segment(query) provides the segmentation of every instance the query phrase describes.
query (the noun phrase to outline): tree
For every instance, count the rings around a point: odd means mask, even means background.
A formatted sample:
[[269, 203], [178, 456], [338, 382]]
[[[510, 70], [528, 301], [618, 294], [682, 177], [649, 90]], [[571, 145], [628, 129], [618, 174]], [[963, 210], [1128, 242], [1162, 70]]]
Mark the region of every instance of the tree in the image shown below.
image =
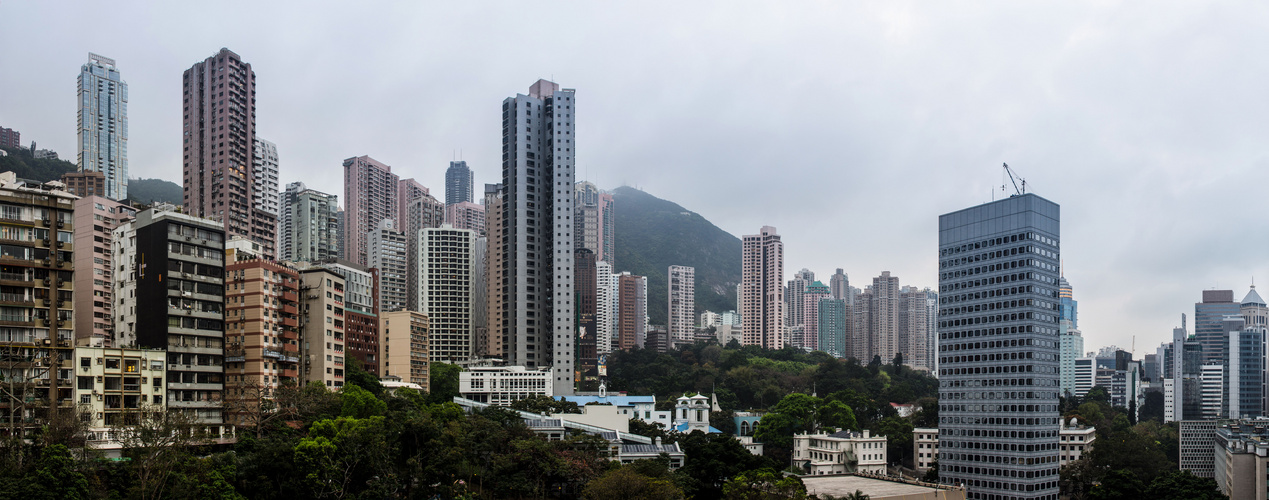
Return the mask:
[[1146, 489], [1144, 497], [1159, 500], [1228, 500], [1227, 496], [1219, 491], [1216, 481], [1211, 478], [1201, 478], [1186, 470], [1175, 470], [1157, 477]]
[[345, 387], [350, 385], [357, 386], [367, 391], [377, 397], [382, 397], [384, 393], [384, 387], [377, 377], [365, 370], [360, 360], [352, 357], [347, 357], [345, 377]]
[[939, 414], [939, 404], [937, 398], [922, 398], [917, 403], [919, 407], [916, 412], [912, 415], [912, 422], [915, 427], [930, 428], [937, 428], [939, 424], [938, 416]]
[[870, 500], [871, 497], [860, 490], [856, 490], [855, 492], [849, 494], [842, 499], [844, 500]]
[[342, 402], [341, 416], [364, 419], [376, 416], [382, 416], [386, 413], [387, 407], [386, 403], [358, 385], [345, 385], [339, 395]]
[[134, 425], [118, 425], [111, 431], [122, 444], [124, 454], [131, 459], [131, 471], [138, 497], [142, 499], [162, 498], [170, 477], [181, 462], [187, 458], [188, 447], [209, 442], [204, 429], [196, 424], [191, 415], [179, 410], [146, 406], [135, 412], [122, 415], [121, 422], [135, 421]]
[[797, 433], [810, 432], [814, 431], [816, 410], [820, 403], [819, 398], [800, 393], [793, 393], [787, 395], [766, 414], [762, 418], [754, 435], [755, 439], [766, 444], [785, 449], [792, 449], [792, 436]]
[[430, 400], [434, 403], [444, 403], [453, 401], [453, 397], [460, 396], [459, 387], [459, 373], [463, 370], [459, 365], [441, 362], [432, 362], [429, 369]]
[[26, 485], [22, 497], [34, 500], [47, 499], [51, 500], [60, 499], [75, 500], [91, 498], [88, 480], [85, 475], [75, 468], [75, 460], [67, 447], [61, 444], [57, 444], [42, 448], [40, 458], [36, 461], [34, 472], [26, 477]]
[[723, 487], [724, 497], [729, 500], [784, 500], [789, 499], [802, 500], [807, 498], [805, 486], [797, 476], [784, 476], [771, 469], [762, 469], [743, 472], [725, 483]]
[[1100, 402], [1109, 405], [1110, 401], [1110, 396], [1106, 388], [1100, 385], [1096, 385], [1089, 389], [1084, 396], [1084, 402]]
[[383, 484], [371, 484], [396, 481], [395, 475], [389, 474], [389, 447], [385, 433], [385, 420], [381, 415], [367, 418], [340, 417], [333, 420], [322, 420], [314, 423], [310, 429], [309, 436], [302, 439], [294, 446], [295, 464], [314, 498], [341, 498], [371, 488], [380, 488]]
[[718, 498], [722, 496], [724, 483], [745, 471], [770, 467], [774, 465], [765, 457], [753, 455], [733, 437], [719, 434], [703, 434], [694, 432], [683, 437], [678, 443], [685, 454], [684, 466], [678, 470], [685, 491], [693, 498]]
[[582, 498], [589, 499], [613, 499], [617, 500], [654, 499], [675, 500], [684, 498], [683, 492], [671, 479], [664, 477], [650, 477], [637, 472], [634, 466], [626, 465], [609, 471], [587, 485], [583, 491]]
[[833, 400], [823, 403], [816, 409], [815, 418], [819, 427], [831, 429], [836, 428], [851, 430], [859, 430], [859, 426], [851, 408], [840, 401]]
[[1135, 500], [1142, 497], [1145, 493], [1146, 487], [1132, 470], [1109, 470], [1099, 484], [1094, 485], [1090, 490], [1088, 498], [1092, 500]]
[[872, 430], [874, 435], [883, 435], [887, 437], [888, 458], [891, 464], [900, 464], [912, 454], [913, 426], [908, 420], [897, 416], [885, 418], [877, 423]]
[[896, 354], [892, 361], [892, 365], [896, 370], [902, 367], [904, 358], [902, 353], [896, 353]]

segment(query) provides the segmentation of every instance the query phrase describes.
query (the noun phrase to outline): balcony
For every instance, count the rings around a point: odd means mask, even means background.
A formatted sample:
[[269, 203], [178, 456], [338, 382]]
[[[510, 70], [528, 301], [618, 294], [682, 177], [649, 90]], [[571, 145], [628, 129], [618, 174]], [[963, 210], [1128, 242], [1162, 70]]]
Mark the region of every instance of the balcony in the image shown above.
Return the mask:
[[298, 293], [290, 291], [285, 291], [281, 294], [283, 301], [294, 302], [298, 302]]
[[273, 350], [267, 349], [263, 349], [263, 356], [273, 358], [282, 358], [282, 353]]
[[292, 344], [284, 344], [283, 347], [283, 351], [286, 352], [298, 352], [299, 348], [298, 345]]
[[282, 377], [293, 378], [298, 378], [298, 369], [293, 368], [291, 369], [282, 369]]
[[27, 286], [33, 286], [33, 278], [30, 274], [24, 273], [4, 272], [0, 272], [0, 284], [6, 285]]
[[33, 296], [13, 293], [0, 293], [0, 303], [7, 305], [15, 305], [31, 307], [35, 305], [35, 301]]
[[298, 319], [294, 318], [283, 318], [282, 323], [284, 326], [291, 327], [299, 327]]

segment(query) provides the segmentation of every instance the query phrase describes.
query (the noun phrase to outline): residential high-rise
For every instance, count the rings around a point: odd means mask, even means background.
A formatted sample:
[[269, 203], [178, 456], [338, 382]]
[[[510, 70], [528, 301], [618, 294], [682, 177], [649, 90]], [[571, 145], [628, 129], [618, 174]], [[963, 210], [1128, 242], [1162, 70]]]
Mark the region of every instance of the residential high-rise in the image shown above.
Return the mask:
[[237, 54], [223, 48], [219, 52], [185, 71], [183, 79], [184, 105], [184, 131], [183, 206], [188, 214], [220, 221], [229, 236], [243, 236], [262, 245], [271, 256], [276, 254], [276, 215], [262, 210], [255, 204], [257, 187], [254, 174], [255, 116], [255, 75], [250, 64], [243, 62]]
[[504, 232], [503, 205], [501, 194], [501, 184], [485, 184], [484, 203], [486, 211], [486, 222], [488, 238], [486, 251], [484, 255], [484, 274], [486, 281], [485, 294], [486, 306], [486, 328], [483, 339], [478, 339], [478, 349], [484, 356], [501, 357], [503, 353], [504, 332], [509, 323], [504, 298], [509, 296], [506, 292], [510, 286], [503, 281], [507, 274], [505, 263], [505, 243], [507, 239]]
[[466, 202], [460, 202], [446, 206], [445, 221], [457, 229], [469, 229], [475, 231], [479, 236], [486, 236], [486, 208], [478, 203]]
[[266, 140], [256, 138], [253, 147], [253, 177], [255, 185], [252, 194], [254, 207], [277, 217], [280, 213], [279, 188], [279, 166], [277, 148], [275, 144]]
[[[92, 288], [76, 292], [75, 276], [81, 273], [94, 274], [90, 269], [80, 270], [73, 266], [73, 256], [79, 252], [93, 254], [92, 246], [77, 248], [75, 241], [74, 197], [59, 190], [55, 183], [42, 184], [19, 180], [13, 172], [0, 172], [0, 237], [6, 240], [0, 274], [6, 305], [0, 312], [0, 321], [5, 321], [4, 336], [0, 338], [0, 348], [4, 353], [5, 390], [0, 395], [0, 415], [5, 415], [7, 432], [38, 432], [39, 428], [55, 418], [59, 412], [75, 412], [75, 405], [72, 399], [74, 367], [71, 357], [76, 342], [73, 321], [76, 315], [74, 297], [92, 293]], [[80, 314], [92, 315], [91, 310]]]
[[596, 327], [596, 349], [597, 355], [611, 353], [619, 344], [614, 341], [617, 330], [616, 325], [619, 306], [616, 301], [618, 296], [618, 275], [613, 274], [613, 267], [605, 261], [597, 261], [595, 265], [596, 283], [595, 287], [596, 301], [595, 319]]
[[898, 277], [891, 276], [889, 271], [884, 271], [881, 275], [873, 279], [871, 299], [868, 303], [869, 310], [869, 330], [870, 360], [878, 355], [883, 362], [891, 362], [903, 349], [899, 321], [901, 287]]
[[337, 250], [338, 240], [338, 203], [337, 196], [306, 188], [303, 184], [296, 182], [288, 185], [284, 197], [282, 224], [282, 259], [297, 262], [322, 262], [339, 257]]
[[834, 274], [830, 276], [829, 285], [831, 296], [836, 299], [848, 299], [850, 292], [849, 278], [842, 268], [837, 268]]
[[819, 281], [813, 281], [802, 290], [802, 303], [800, 308], [802, 316], [797, 323], [803, 327], [802, 338], [789, 340], [798, 342], [794, 346], [810, 351], [823, 350], [819, 345], [819, 328], [820, 307], [821, 301], [832, 298], [830, 288]]
[[1195, 330], [1194, 335], [1202, 347], [1204, 364], [1224, 364], [1227, 357], [1227, 339], [1221, 326], [1225, 316], [1241, 314], [1241, 305], [1233, 300], [1233, 290], [1202, 290], [1202, 302], [1196, 303], [1194, 321]]
[[[396, 205], [398, 213], [394, 217], [398, 224], [403, 230], [408, 229], [410, 217], [409, 206], [411, 202], [425, 196], [431, 198], [430, 191], [427, 187], [423, 186], [413, 178], [398, 180], [396, 190], [397, 201]], [[429, 227], [440, 227], [444, 216], [444, 205], [438, 201], [434, 203], [440, 207], [435, 212], [440, 214], [434, 225]]]
[[615, 204], [613, 195], [602, 191], [599, 195], [599, 215], [600, 233], [599, 248], [597, 258], [606, 261], [615, 265], [615, 234], [616, 230], [615, 217]]
[[784, 292], [782, 284], [783, 272], [783, 245], [774, 227], [764, 225], [759, 234], [743, 236], [742, 245], [742, 272], [741, 295], [742, 344], [747, 345], [756, 345], [772, 349], [781, 349], [786, 342], [784, 335]]
[[381, 221], [379, 227], [367, 234], [367, 267], [378, 269], [379, 283], [379, 305], [382, 312], [402, 310], [410, 307], [408, 285], [413, 280], [407, 276], [411, 267], [408, 263], [408, 242], [405, 234], [397, 230], [391, 218]]
[[346, 286], [344, 279], [333, 270], [321, 267], [311, 267], [299, 270], [300, 282], [300, 298], [301, 376], [306, 383], [317, 382], [332, 390], [338, 390], [343, 387], [345, 379], [345, 316], [344, 303]]
[[65, 184], [65, 191], [80, 197], [86, 197], [95, 196], [102, 197], [106, 191], [105, 176], [102, 172], [78, 171], [63, 173], [61, 177], [61, 182]]
[[1247, 325], [1244, 316], [1226, 316], [1223, 327], [1227, 332], [1228, 351], [1224, 402], [1227, 409], [1223, 413], [1224, 418], [1256, 418], [1264, 415], [1266, 346], [1264, 327], [1255, 327]]
[[330, 259], [316, 265], [334, 272], [344, 279], [343, 300], [345, 317], [344, 328], [344, 354], [346, 358], [352, 358], [361, 362], [364, 370], [376, 376], [381, 374], [380, 367], [382, 362], [380, 358], [379, 333], [378, 281], [377, 272], [342, 259]]
[[398, 224], [397, 190], [399, 177], [391, 172], [391, 167], [367, 156], [360, 156], [343, 160], [344, 174], [344, 196], [343, 245], [340, 256], [359, 265], [369, 265], [367, 243], [369, 234], [379, 228], [382, 220], [389, 219]]
[[616, 321], [616, 328], [617, 348], [624, 350], [629, 350], [635, 347], [644, 348], [647, 332], [647, 277], [633, 275], [628, 272], [624, 272], [617, 276]]
[[1060, 390], [1062, 394], [1075, 394], [1074, 366], [1075, 360], [1084, 354], [1084, 342], [1078, 326], [1078, 302], [1073, 299], [1073, 289], [1063, 276], [1059, 280], [1059, 307], [1060, 367]]
[[871, 316], [873, 312], [871, 306], [874, 295], [871, 286], [866, 286], [864, 291], [855, 296], [853, 305], [848, 301], [850, 320], [850, 329], [848, 337], [848, 346], [849, 356], [855, 358], [862, 364], [868, 364], [874, 359], [874, 353], [872, 342], [872, 323]]
[[667, 323], [669, 338], [672, 343], [691, 343], [694, 337], [695, 315], [695, 271], [694, 267], [673, 265], [668, 269], [668, 310]]
[[286, 382], [298, 383], [300, 362], [299, 305], [299, 271], [273, 261], [273, 257], [260, 254], [255, 243], [238, 237], [226, 244], [226, 291], [225, 378], [226, 419], [239, 425], [254, 426], [261, 424], [250, 416], [258, 415], [261, 402], [273, 398], [276, 390]]
[[168, 350], [167, 374], [169, 408], [182, 410], [201, 423], [223, 423], [225, 314], [225, 232], [223, 223], [179, 212], [174, 206], [163, 204], [137, 213], [133, 220], [120, 224], [113, 234], [112, 250], [118, 270], [112, 294], [122, 305], [114, 310], [116, 347], [140, 347]]
[[849, 321], [845, 299], [827, 298], [821, 300], [818, 305], [818, 349], [836, 358], [842, 358], [848, 356], [846, 344], [847, 325]]
[[119, 303], [112, 292], [116, 266], [112, 246], [114, 229], [134, 216], [136, 210], [126, 203], [115, 201], [99, 196], [87, 196], [74, 201], [73, 244], [79, 250], [73, 254], [74, 269], [79, 270], [74, 276], [75, 280], [74, 309], [80, 313], [74, 316], [76, 344], [100, 347], [114, 346], [115, 326], [112, 321], [115, 305]]
[[927, 343], [930, 339], [929, 328], [930, 324], [929, 317], [930, 310], [928, 306], [930, 296], [935, 293], [928, 289], [921, 289], [906, 286], [901, 288], [898, 304], [898, 313], [899, 351], [903, 356], [904, 363], [915, 369], [922, 370], [932, 370], [933, 366], [928, 355]]
[[941, 483], [966, 485], [968, 498], [1056, 499], [1058, 495], [1059, 443], [1058, 285], [1060, 256], [1060, 206], [1033, 194], [1024, 194], [942, 215], [939, 219], [939, 287], [941, 306], [939, 313], [940, 373], [939, 478]]
[[574, 252], [574, 263], [576, 267], [575, 280], [576, 299], [579, 334], [578, 343], [578, 364], [580, 373], [587, 376], [595, 375], [594, 370], [597, 365], [598, 348], [596, 315], [597, 309], [597, 274], [595, 253], [588, 249], [578, 247]]
[[21, 148], [22, 146], [20, 136], [20, 132], [10, 128], [0, 127], [0, 147], [11, 148]]
[[102, 172], [105, 183], [105, 192], [97, 194], [113, 200], [126, 200], [128, 195], [128, 159], [127, 155], [128, 135], [127, 107], [128, 103], [128, 85], [122, 79], [113, 59], [89, 53], [89, 62], [83, 65], [78, 80], [78, 167], [80, 172]]
[[421, 229], [417, 235], [418, 258], [414, 266], [417, 270], [418, 298], [408, 309], [427, 315], [429, 326], [428, 356], [430, 361], [455, 363], [469, 360], [473, 354], [473, 339], [476, 326], [474, 319], [477, 282], [484, 278], [476, 273], [476, 234], [471, 230], [443, 227]]
[[[419, 271], [416, 265], [419, 254], [418, 237], [421, 231], [428, 228], [439, 228], [444, 225], [445, 205], [430, 195], [427, 189], [419, 185], [412, 178], [400, 182], [399, 193], [410, 193], [411, 197], [406, 202], [404, 196], [399, 200], [404, 202], [400, 223], [397, 227], [406, 237], [407, 247], [407, 304], [415, 304], [419, 299], [422, 284], [417, 281]], [[435, 318], [429, 318], [435, 330]]]
[[[1239, 306], [1245, 325], [1244, 330], [1250, 334], [1254, 334], [1262, 336], [1259, 347], [1263, 354], [1269, 353], [1269, 306], [1255, 290], [1253, 283]], [[1269, 415], [1269, 376], [1261, 369], [1260, 377], [1262, 384], [1259, 390], [1263, 402], [1259, 410], [1261, 415]], [[1241, 363], [1245, 363], [1242, 369], [1244, 373], [1248, 373], [1255, 368], [1249, 365], [1255, 361], [1255, 353], [1246, 350], [1249, 346], [1243, 346], [1240, 355]], [[1242, 387], [1249, 387], [1250, 382], [1245, 380]], [[1253, 339], [1247, 339], [1249, 343]]]
[[502, 330], [505, 358], [509, 364], [533, 369], [551, 367], [554, 395], [568, 395], [574, 392], [574, 358], [576, 338], [573, 296], [574, 203], [573, 192], [576, 139], [574, 126], [576, 109], [575, 92], [544, 79], [531, 85], [528, 95], [521, 94], [505, 99], [502, 106], [503, 144], [502, 219], [507, 236], [503, 243], [504, 286], [502, 292], [506, 316]]
[[[793, 279], [787, 282], [787, 287], [785, 291], [785, 314], [786, 312], [785, 324], [790, 327], [801, 325], [804, 319], [804, 315], [802, 310], [803, 300], [802, 296], [807, 286], [816, 281], [814, 273], [805, 268], [794, 274]], [[787, 339], [791, 342], [798, 342], [793, 339]]]
[[418, 384], [424, 387], [429, 387], [429, 318], [421, 312], [402, 310], [383, 313], [380, 317], [381, 346], [382, 372], [384, 377], [393, 376], [400, 377], [403, 381]]
[[449, 206], [452, 205], [465, 202], [470, 203], [475, 201], [473, 197], [474, 181], [473, 171], [468, 167], [465, 161], [451, 161], [445, 175], [445, 205]]

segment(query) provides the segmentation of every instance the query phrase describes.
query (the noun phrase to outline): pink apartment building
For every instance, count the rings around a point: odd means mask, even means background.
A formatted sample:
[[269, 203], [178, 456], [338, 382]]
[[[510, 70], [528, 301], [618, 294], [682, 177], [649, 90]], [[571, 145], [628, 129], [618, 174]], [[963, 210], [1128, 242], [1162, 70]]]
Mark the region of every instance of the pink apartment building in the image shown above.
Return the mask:
[[810, 351], [819, 350], [819, 306], [821, 300], [832, 298], [830, 288], [819, 281], [815, 281], [806, 287], [802, 295], [802, 313], [801, 324], [803, 325], [801, 347]]
[[485, 206], [471, 202], [460, 202], [446, 206], [446, 212], [445, 219], [454, 229], [466, 229], [476, 231], [479, 236], [486, 236]]
[[389, 219], [398, 222], [398, 176], [391, 172], [391, 167], [367, 156], [344, 159], [344, 214], [345, 220], [344, 235], [344, 258], [362, 266], [368, 265], [367, 241], [369, 232], [378, 229], [382, 220]]
[[747, 345], [757, 345], [772, 349], [782, 349], [786, 341], [784, 337], [783, 258], [783, 244], [774, 227], [763, 225], [760, 234], [744, 236], [742, 240], [742, 279], [740, 300], [742, 309], [742, 344]]
[[73, 257], [75, 294], [73, 300], [75, 314], [74, 325], [77, 346], [114, 347], [114, 342], [112, 282], [114, 278], [111, 265], [117, 266], [112, 259], [112, 231], [122, 223], [133, 218], [136, 210], [126, 204], [100, 196], [87, 196], [74, 201], [73, 245], [76, 250]]

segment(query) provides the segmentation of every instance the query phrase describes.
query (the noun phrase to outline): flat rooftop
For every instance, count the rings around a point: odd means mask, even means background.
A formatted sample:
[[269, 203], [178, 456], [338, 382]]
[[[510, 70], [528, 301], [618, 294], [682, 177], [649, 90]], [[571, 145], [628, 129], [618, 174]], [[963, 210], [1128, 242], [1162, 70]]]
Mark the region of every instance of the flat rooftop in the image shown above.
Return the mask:
[[944, 489], [852, 475], [827, 475], [825, 476], [800, 476], [809, 494], [827, 494], [836, 497], [844, 497], [858, 490], [869, 496], [871, 500], [965, 500], [965, 491], [958, 489]]

